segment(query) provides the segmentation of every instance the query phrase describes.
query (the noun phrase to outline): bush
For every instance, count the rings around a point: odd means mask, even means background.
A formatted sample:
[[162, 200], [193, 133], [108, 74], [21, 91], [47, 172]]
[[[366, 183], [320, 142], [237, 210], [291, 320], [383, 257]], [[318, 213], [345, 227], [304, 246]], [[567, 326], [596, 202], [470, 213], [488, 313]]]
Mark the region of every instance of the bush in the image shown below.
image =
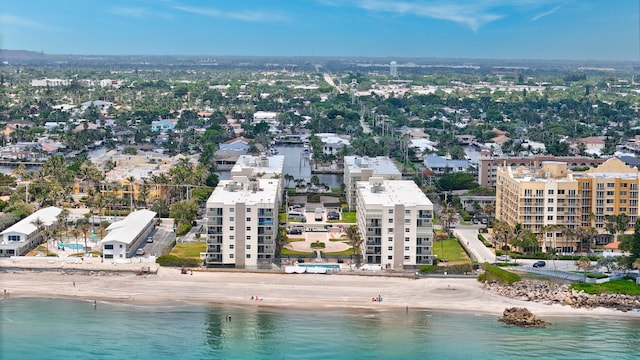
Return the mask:
[[466, 274], [471, 272], [472, 268], [471, 264], [465, 263], [467, 264], [459, 264], [447, 266], [424, 265], [420, 267], [420, 273], [425, 274], [444, 274], [445, 272], [448, 274]]
[[199, 266], [198, 260], [190, 258], [180, 258], [176, 256], [167, 254], [168, 255], [162, 255], [157, 258], [156, 261], [160, 266], [177, 267], [195, 267]]
[[520, 276], [516, 274], [512, 273], [491, 265], [485, 263], [484, 268], [485, 272], [478, 276], [478, 282], [497, 282], [504, 285], [510, 285], [521, 280]]
[[482, 234], [478, 234], [478, 238], [485, 246], [490, 248], [494, 246], [493, 245], [485, 239], [485, 238]]
[[591, 273], [587, 275], [588, 278], [592, 278], [599, 279], [607, 278], [608, 276], [608, 275], [601, 273]]
[[325, 248], [326, 246], [327, 245], [323, 242], [318, 241], [311, 243], [310, 247], [313, 248]]

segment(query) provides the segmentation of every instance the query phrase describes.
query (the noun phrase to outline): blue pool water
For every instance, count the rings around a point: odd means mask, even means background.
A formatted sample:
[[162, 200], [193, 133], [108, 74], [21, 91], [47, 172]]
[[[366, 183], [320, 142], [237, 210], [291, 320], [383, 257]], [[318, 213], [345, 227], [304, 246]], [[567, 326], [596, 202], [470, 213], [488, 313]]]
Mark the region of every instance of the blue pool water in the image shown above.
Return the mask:
[[69, 249], [75, 250], [79, 250], [83, 248], [83, 245], [79, 244], [60, 244], [57, 246], [63, 247]]
[[315, 267], [331, 269], [340, 269], [340, 264], [321, 264], [305, 263], [301, 263], [297, 265], [300, 267]]
[[233, 304], [226, 306], [176, 306], [172, 304], [109, 303], [99, 302], [95, 309], [92, 301], [76, 301], [41, 298], [12, 298], [0, 301], [0, 359], [137, 359], [141, 360], [186, 359], [364, 359], [489, 359], [493, 360], [532, 359], [640, 359], [640, 320], [611, 319], [592, 317], [548, 318], [553, 324], [545, 328], [519, 328], [506, 326], [498, 321], [496, 315], [423, 311], [417, 310], [379, 311], [336, 309], [277, 309], [257, 307], [240, 308]]

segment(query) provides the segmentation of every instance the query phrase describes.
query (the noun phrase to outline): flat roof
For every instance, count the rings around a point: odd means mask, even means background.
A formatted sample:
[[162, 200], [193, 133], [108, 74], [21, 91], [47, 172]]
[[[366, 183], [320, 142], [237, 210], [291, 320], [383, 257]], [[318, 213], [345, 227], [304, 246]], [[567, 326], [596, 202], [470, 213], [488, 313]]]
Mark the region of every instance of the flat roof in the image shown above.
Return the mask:
[[[386, 206], [390, 206], [398, 204], [403, 204], [406, 206], [433, 206], [432, 203], [420, 188], [416, 185], [414, 181], [408, 180], [370, 180], [368, 181], [359, 181], [357, 184], [358, 191], [361, 195], [366, 205], [372, 205], [374, 204]], [[382, 187], [380, 191], [374, 191], [374, 182], [380, 183]]]
[[348, 168], [350, 173], [353, 174], [361, 173], [362, 169], [373, 169], [373, 174], [396, 175], [401, 176], [401, 173], [393, 161], [389, 157], [383, 156], [372, 157], [364, 156], [345, 156], [344, 159], [345, 169]]
[[57, 221], [57, 216], [61, 213], [62, 209], [60, 208], [51, 206], [43, 209], [38, 210], [20, 221], [1, 232], [0, 235], [7, 233], [13, 233], [30, 234], [37, 230], [37, 226], [32, 223], [37, 219], [40, 219], [44, 226], [50, 226]]
[[231, 174], [240, 173], [243, 168], [253, 168], [253, 174], [261, 173], [282, 175], [284, 167], [285, 155], [279, 155], [270, 156], [262, 155], [258, 156], [248, 155], [240, 155], [237, 160], [236, 163], [231, 170]]
[[277, 200], [279, 179], [257, 179], [253, 182], [249, 181], [247, 177], [235, 177], [231, 180], [221, 180], [207, 201], [207, 208], [212, 203], [222, 203], [226, 205], [230, 205], [240, 202], [248, 205], [265, 204], [274, 204]]
[[131, 244], [141, 232], [149, 223], [151, 221], [153, 221], [157, 213], [149, 210], [139, 210], [129, 214], [129, 215], [122, 220], [112, 223], [106, 230], [110, 232], [99, 242], [102, 243], [113, 241], [129, 244]]

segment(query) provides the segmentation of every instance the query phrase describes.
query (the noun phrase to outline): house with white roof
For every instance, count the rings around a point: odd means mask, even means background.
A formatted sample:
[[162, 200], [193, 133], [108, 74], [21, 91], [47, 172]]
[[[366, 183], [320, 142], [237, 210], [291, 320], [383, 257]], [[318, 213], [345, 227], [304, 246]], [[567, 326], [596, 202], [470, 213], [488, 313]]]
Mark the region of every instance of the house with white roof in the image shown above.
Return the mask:
[[98, 243], [102, 248], [103, 253], [102, 258], [103, 262], [114, 262], [136, 256], [136, 251], [141, 247], [154, 229], [155, 225], [155, 217], [158, 213], [148, 210], [139, 210], [131, 213], [124, 219], [113, 223], [107, 228], [108, 234]]
[[[41, 231], [51, 226], [57, 221], [57, 217], [63, 209], [55, 207], [48, 207], [37, 211], [1, 232], [0, 233], [1, 238], [0, 247], [0, 256], [22, 256], [37, 246], [42, 240]], [[40, 226], [37, 225], [38, 221], [42, 222]]]

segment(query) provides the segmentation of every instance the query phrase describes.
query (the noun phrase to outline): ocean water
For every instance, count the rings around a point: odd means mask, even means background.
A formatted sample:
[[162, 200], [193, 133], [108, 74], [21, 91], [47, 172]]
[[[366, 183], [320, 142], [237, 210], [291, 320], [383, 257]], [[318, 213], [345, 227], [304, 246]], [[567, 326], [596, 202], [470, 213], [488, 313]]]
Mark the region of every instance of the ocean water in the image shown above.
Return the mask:
[[0, 301], [0, 359], [308, 359], [583, 359], [640, 359], [640, 320], [588, 318], [550, 318], [553, 324], [545, 328], [520, 328], [504, 326], [494, 315], [449, 313], [412, 310], [391, 311], [317, 310], [196, 306], [155, 305], [151, 306], [98, 302], [96, 309], [91, 301], [79, 301], [39, 298], [17, 298]]

